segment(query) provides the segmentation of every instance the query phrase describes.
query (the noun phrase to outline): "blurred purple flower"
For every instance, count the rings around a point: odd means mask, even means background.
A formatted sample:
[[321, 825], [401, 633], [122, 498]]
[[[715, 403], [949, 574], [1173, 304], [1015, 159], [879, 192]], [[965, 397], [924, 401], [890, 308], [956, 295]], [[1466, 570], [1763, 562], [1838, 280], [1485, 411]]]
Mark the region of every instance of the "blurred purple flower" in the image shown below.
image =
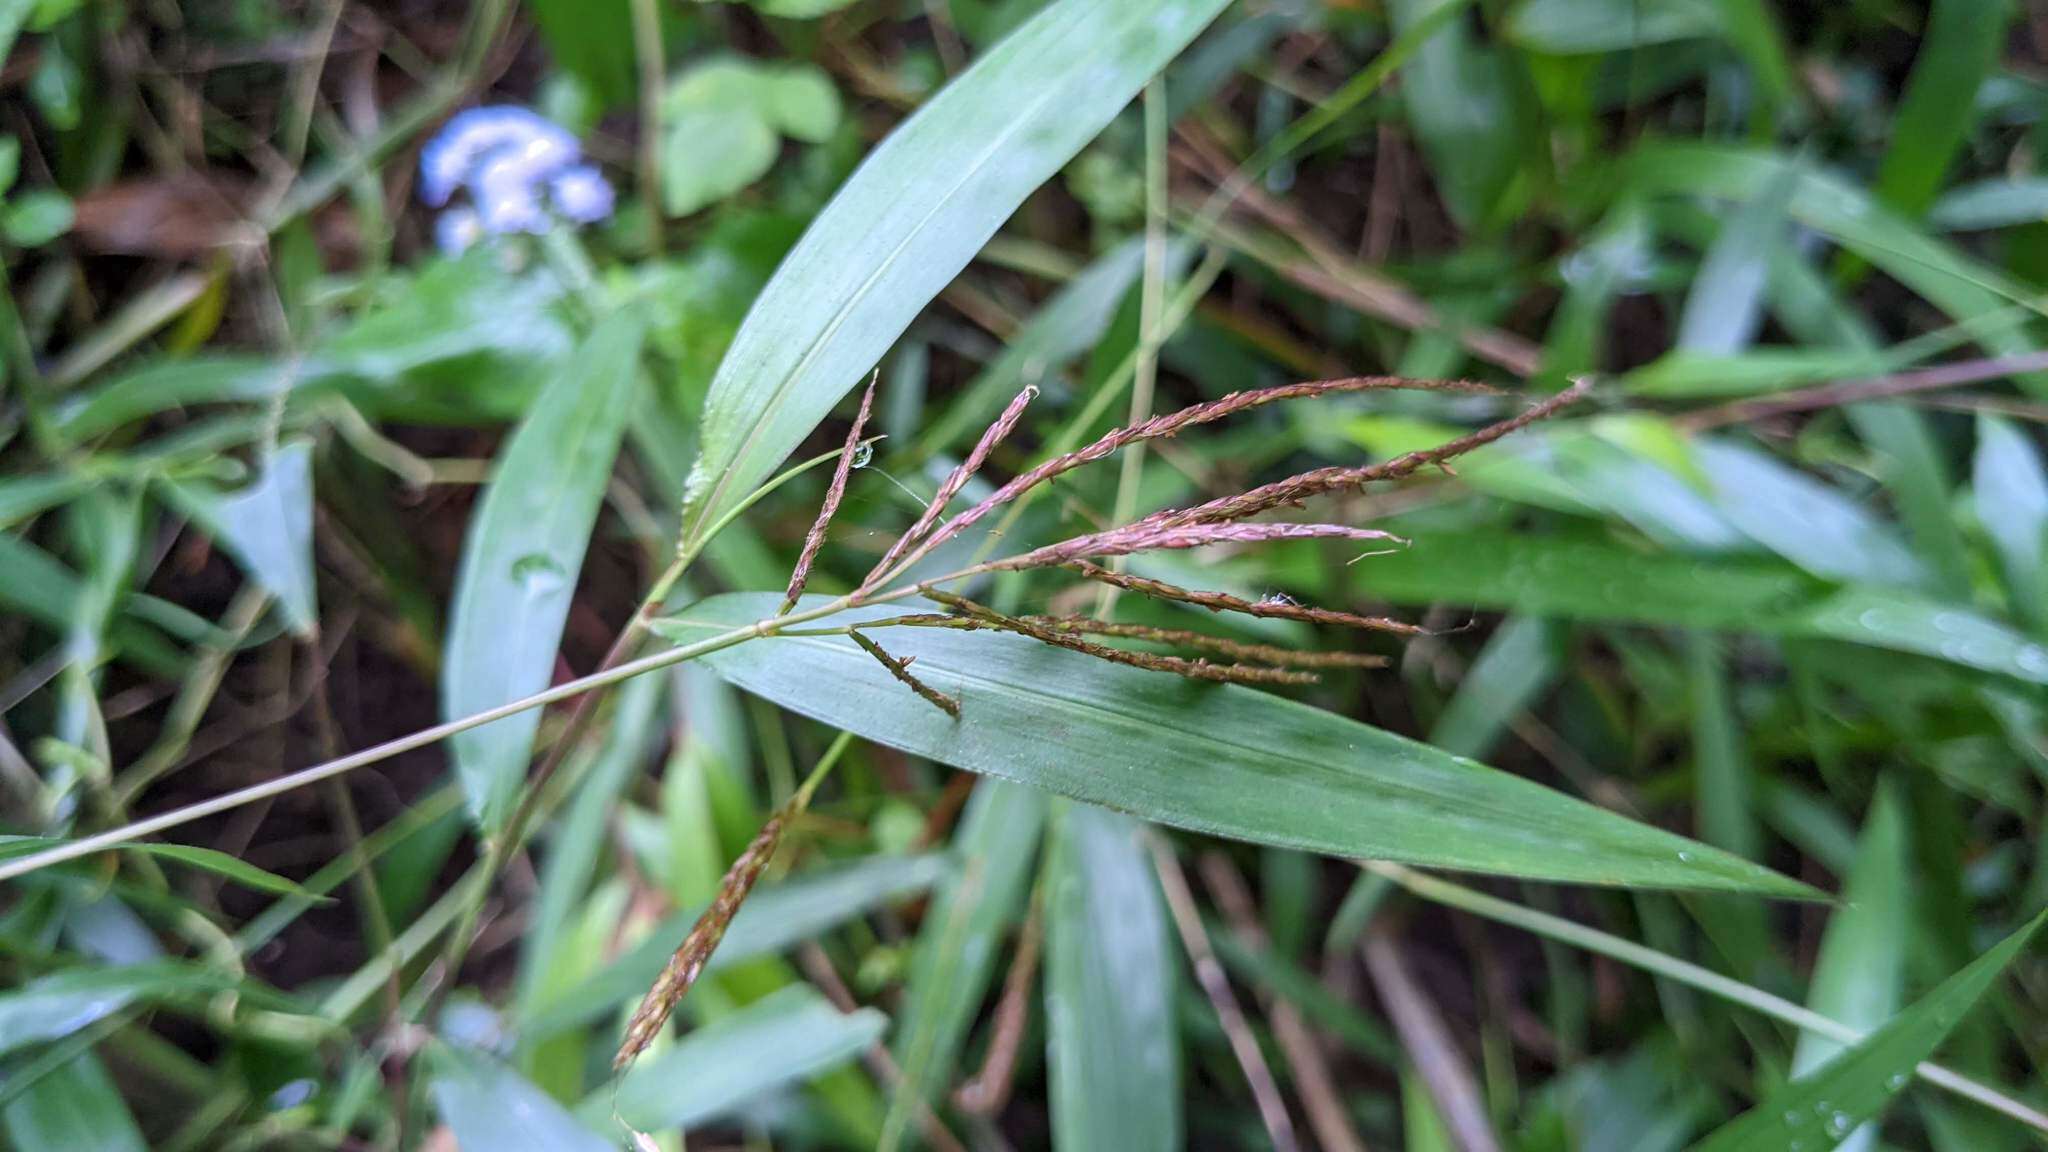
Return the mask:
[[448, 205], [458, 190], [467, 189], [471, 205], [450, 207], [436, 223], [436, 243], [445, 253], [458, 254], [487, 234], [543, 233], [555, 217], [587, 224], [611, 215], [614, 191], [595, 167], [580, 163], [580, 148], [571, 133], [533, 112], [513, 105], [469, 109], [453, 117], [422, 151], [420, 197], [435, 208]]
[[614, 190], [597, 169], [588, 165], [576, 165], [558, 172], [551, 181], [551, 194], [555, 208], [565, 218], [580, 223], [590, 223], [609, 217], [614, 207]]

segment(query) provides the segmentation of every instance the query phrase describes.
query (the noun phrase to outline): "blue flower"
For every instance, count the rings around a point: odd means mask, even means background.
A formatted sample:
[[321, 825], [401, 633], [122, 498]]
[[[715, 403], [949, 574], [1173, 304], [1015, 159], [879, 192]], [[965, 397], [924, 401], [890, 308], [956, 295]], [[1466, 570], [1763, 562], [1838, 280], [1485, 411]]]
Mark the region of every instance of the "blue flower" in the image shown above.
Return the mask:
[[458, 191], [467, 189], [471, 205], [450, 207], [436, 223], [436, 244], [450, 254], [460, 253], [485, 235], [545, 232], [556, 217], [587, 224], [610, 216], [614, 202], [613, 189], [595, 167], [580, 163], [580, 147], [566, 130], [529, 110], [511, 105], [469, 109], [454, 116], [421, 152], [420, 197], [429, 206], [446, 207]]
[[580, 223], [590, 223], [607, 218], [613, 211], [615, 197], [613, 188], [595, 168], [587, 165], [576, 165], [558, 172], [551, 181], [551, 196], [556, 209], [564, 218]]

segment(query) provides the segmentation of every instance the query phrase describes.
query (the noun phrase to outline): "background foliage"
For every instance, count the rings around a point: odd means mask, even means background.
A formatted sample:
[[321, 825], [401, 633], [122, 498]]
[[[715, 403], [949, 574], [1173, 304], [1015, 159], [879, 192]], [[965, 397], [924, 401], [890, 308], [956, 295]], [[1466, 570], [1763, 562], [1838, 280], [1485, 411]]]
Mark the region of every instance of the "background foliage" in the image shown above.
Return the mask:
[[[2048, 969], [2029, 942], [2048, 899], [2048, 469], [2043, 466], [2048, 14], [1995, 0], [1826, 4], [1722, 0], [860, 0], [196, 3], [0, 0], [0, 826], [0, 1142], [17, 1149], [536, 1148], [766, 1144], [804, 1148], [2023, 1149], [2048, 1139]], [[1019, 572], [973, 585], [988, 603], [1389, 658], [1297, 689], [1204, 685], [1003, 636], [928, 629], [887, 644], [962, 706], [955, 721], [836, 634], [718, 641], [773, 612], [872, 370], [875, 418], [800, 613], [850, 590], [1021, 388], [1039, 396], [964, 499], [1119, 424], [1248, 388], [1364, 373], [1492, 381], [1513, 397], [1366, 391], [1266, 407], [1070, 474], [934, 552], [921, 579], [1286, 475], [1432, 447], [1591, 375], [1593, 399], [1439, 470], [1314, 504], [1316, 518], [1399, 533], [1402, 548], [1321, 539], [1132, 557], [1134, 574], [1259, 600], [1398, 614], [1429, 629], [1412, 638], [1203, 611]], [[573, 132], [621, 191], [609, 220], [442, 253], [415, 193], [420, 148], [457, 108], [527, 104]], [[655, 1046], [616, 1078], [609, 1065], [627, 1017], [762, 825], [821, 763], [829, 773]], [[475, 727], [470, 718], [639, 656], [647, 665], [605, 690]]]

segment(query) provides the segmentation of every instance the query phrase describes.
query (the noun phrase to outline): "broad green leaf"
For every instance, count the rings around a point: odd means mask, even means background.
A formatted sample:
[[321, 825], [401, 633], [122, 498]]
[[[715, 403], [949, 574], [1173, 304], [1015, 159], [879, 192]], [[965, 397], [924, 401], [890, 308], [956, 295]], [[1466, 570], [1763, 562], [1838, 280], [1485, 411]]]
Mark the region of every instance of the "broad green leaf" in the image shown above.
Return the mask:
[[1066, 1152], [1163, 1152], [1183, 1146], [1181, 1058], [1173, 1003], [1180, 964], [1139, 821], [1088, 806], [1062, 805], [1054, 822], [1046, 904], [1045, 1000], [1053, 1146]]
[[764, 88], [764, 107], [769, 117], [785, 136], [811, 143], [824, 143], [837, 131], [842, 117], [842, 105], [838, 93], [825, 72], [813, 66], [797, 64], [775, 69], [766, 78]]
[[[748, 959], [784, 950], [888, 902], [919, 893], [953, 872], [958, 865], [944, 854], [905, 858], [882, 857], [794, 878], [782, 884], [758, 888], [744, 904], [706, 968], [713, 972]], [[520, 1021], [521, 1030], [531, 1037], [541, 1037], [600, 1017], [613, 1008], [640, 998], [704, 910], [696, 907], [665, 917], [638, 945], [568, 992], [552, 997]]]
[[20, 1152], [145, 1152], [147, 1144], [118, 1088], [95, 1056], [87, 1052], [48, 1073], [0, 1111], [0, 1122], [12, 1147]]
[[449, 1127], [461, 1152], [493, 1152], [500, 1149], [518, 1149], [533, 1152], [613, 1152], [620, 1141], [599, 1136], [600, 1130], [620, 1137], [615, 1125], [584, 1124], [546, 1093], [513, 1070], [484, 1053], [439, 1044], [430, 1051], [431, 1080], [429, 1092], [440, 1120]]
[[[1881, 784], [1859, 840], [1854, 862], [1843, 890], [1841, 903], [1832, 912], [1822, 939], [1806, 1007], [1865, 1033], [1879, 1028], [1899, 1007], [1908, 933], [1910, 895], [1905, 827], [1892, 790]], [[1791, 1068], [1795, 1078], [1812, 1074], [1843, 1050], [1840, 1043], [1807, 1031], [1800, 1036]], [[1840, 1152], [1868, 1152], [1876, 1146], [1876, 1130], [1866, 1124], [1840, 1145]]]
[[1830, 1061], [1810, 1077], [1789, 1084], [1755, 1108], [1718, 1129], [1695, 1147], [1695, 1152], [1793, 1152], [1844, 1139], [1859, 1126], [1880, 1116], [1894, 1097], [2016, 957], [2048, 917], [2045, 911], [1850, 1049]]
[[811, 988], [786, 987], [710, 1025], [688, 1033], [670, 1049], [643, 1058], [623, 1075], [615, 1090], [601, 1089], [580, 1104], [577, 1113], [593, 1123], [616, 1114], [632, 1127], [645, 1131], [690, 1127], [727, 1114], [769, 1092], [839, 1066], [879, 1041], [888, 1024], [885, 1016], [871, 1008], [842, 1013]]
[[1996, 548], [2017, 614], [2038, 628], [2048, 623], [2048, 474], [2032, 441], [2017, 426], [2000, 417], [1986, 414], [1978, 416], [1972, 487], [1978, 520]]
[[1058, 0], [1000, 43], [881, 143], [821, 213], [756, 302], [713, 382], [704, 410], [701, 453], [691, 476], [685, 543], [700, 543], [708, 529], [766, 479], [853, 385], [866, 375], [922, 308], [959, 272], [1028, 194], [1073, 157], [1184, 46], [1225, 6], [1226, 0], [1134, 0], [1109, 6], [1093, 0]]
[[[470, 715], [545, 689], [553, 672], [559, 640], [625, 424], [637, 378], [642, 329], [639, 316], [621, 311], [600, 324], [559, 377], [550, 383], [500, 453], [494, 475], [471, 520], [456, 585], [442, 671], [442, 712], [451, 719]], [[488, 834], [499, 830], [523, 781], [540, 714], [528, 711], [455, 736], [450, 746], [475, 819]]]
[[811, 65], [771, 66], [736, 57], [711, 60], [680, 74], [663, 97], [663, 150], [661, 178], [663, 209], [671, 216], [687, 215], [743, 189], [768, 173], [776, 160], [782, 135], [815, 143], [830, 138], [841, 116], [837, 93], [823, 73]]
[[1919, 52], [1891, 125], [1892, 141], [1877, 174], [1876, 195], [1881, 202], [1909, 216], [1918, 216], [1934, 199], [1979, 113], [1978, 89], [1997, 65], [2012, 7], [2004, 0], [1934, 0], [1930, 7]]
[[1020, 919], [1034, 874], [1047, 806], [1043, 793], [998, 779], [977, 784], [953, 841], [953, 868], [925, 914], [912, 959], [892, 1050], [905, 1078], [905, 1090], [920, 1090], [930, 1097], [943, 1082], [954, 1077], [968, 1033], [979, 1013], [1011, 927]]
[[219, 542], [277, 602], [289, 627], [302, 638], [312, 635], [318, 624], [312, 538], [313, 521], [312, 442], [300, 441], [281, 448], [269, 457], [260, 476], [252, 483], [235, 491], [222, 491], [202, 483], [173, 481], [165, 483], [172, 502]]
[[[703, 658], [715, 672], [750, 692], [864, 737], [960, 767], [1190, 830], [1281, 847], [1572, 882], [1723, 889], [1800, 896], [1808, 889], [1765, 869], [1419, 743], [1278, 696], [1116, 665], [1014, 636], [904, 628], [883, 633], [892, 654], [915, 658], [919, 677], [963, 703], [958, 721], [908, 691], [887, 670], [842, 636], [777, 637], [738, 645]], [[773, 595], [741, 594], [717, 597], [658, 627], [670, 639], [695, 640], [773, 615]], [[880, 618], [891, 610], [871, 607], [836, 619]]]
[[1559, 644], [1555, 630], [1543, 617], [1517, 616], [1505, 621], [1496, 629], [1460, 683], [1457, 692], [1429, 730], [1429, 743], [1455, 755], [1475, 757], [1484, 756], [1515, 718], [1555, 682], [1560, 671]]

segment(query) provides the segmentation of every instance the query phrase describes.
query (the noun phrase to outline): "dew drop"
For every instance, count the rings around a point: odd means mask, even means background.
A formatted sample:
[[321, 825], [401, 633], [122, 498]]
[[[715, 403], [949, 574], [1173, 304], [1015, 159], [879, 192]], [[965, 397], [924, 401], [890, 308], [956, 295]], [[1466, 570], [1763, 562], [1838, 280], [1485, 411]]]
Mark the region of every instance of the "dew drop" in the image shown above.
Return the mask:
[[510, 575], [530, 595], [544, 594], [560, 589], [566, 581], [562, 568], [550, 557], [541, 553], [531, 553], [517, 559], [511, 566]]
[[1693, 855], [1690, 851], [1681, 850], [1677, 852], [1677, 860], [1682, 863], [1690, 863], [1693, 859]]
[[1837, 1111], [1829, 1118], [1827, 1129], [1830, 1135], [1837, 1137], [1846, 1136], [1853, 1125], [1852, 1118], [1843, 1112]]

